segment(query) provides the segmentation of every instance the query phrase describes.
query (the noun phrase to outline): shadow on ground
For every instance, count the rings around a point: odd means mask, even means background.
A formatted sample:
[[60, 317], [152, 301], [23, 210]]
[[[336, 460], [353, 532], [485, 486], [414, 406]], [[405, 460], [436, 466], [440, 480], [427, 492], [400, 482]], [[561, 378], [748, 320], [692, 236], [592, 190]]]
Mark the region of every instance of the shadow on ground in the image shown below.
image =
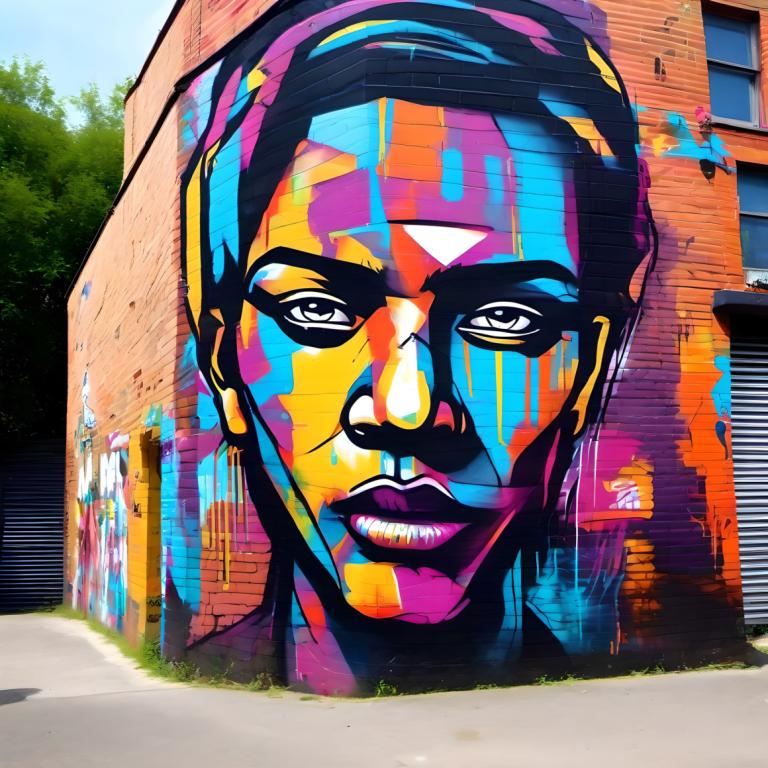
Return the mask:
[[0, 706], [17, 703], [24, 701], [29, 697], [41, 692], [41, 689], [37, 688], [17, 688], [15, 689], [0, 689]]
[[759, 644], [751, 644], [745, 655], [745, 661], [748, 665], [762, 667], [768, 665], [768, 638], [763, 638]]

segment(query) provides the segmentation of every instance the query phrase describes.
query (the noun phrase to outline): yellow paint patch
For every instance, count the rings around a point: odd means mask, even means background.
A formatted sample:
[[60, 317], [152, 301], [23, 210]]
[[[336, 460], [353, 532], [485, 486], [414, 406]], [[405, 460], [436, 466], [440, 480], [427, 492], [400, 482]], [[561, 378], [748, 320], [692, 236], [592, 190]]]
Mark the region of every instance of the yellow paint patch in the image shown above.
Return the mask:
[[248, 302], [244, 302], [241, 314], [240, 327], [239, 331], [243, 349], [249, 349], [251, 335], [257, 327], [257, 320], [258, 316], [255, 307]]
[[502, 352], [496, 350], [495, 355], [496, 398], [498, 440], [501, 445], [506, 445], [503, 436], [503, 361]]
[[386, 121], [387, 99], [383, 98], [378, 100], [379, 123], [378, 160], [380, 163], [384, 160], [386, 153]]
[[359, 265], [379, 271], [383, 271], [384, 267], [383, 262], [372, 254], [369, 248], [353, 237], [345, 234], [341, 234], [331, 233], [330, 237], [331, 241], [336, 247], [336, 260]]
[[222, 391], [222, 400], [228, 428], [235, 434], [245, 434], [247, 430], [246, 423], [238, 402], [237, 395], [234, 389], [227, 388]]
[[467, 375], [468, 391], [469, 397], [473, 397], [473, 389], [471, 365], [470, 350], [470, 344], [465, 340], [464, 343], [464, 356], [466, 375]]
[[673, 142], [665, 135], [659, 135], [652, 138], [651, 145], [654, 156], [659, 157], [666, 151], [674, 146]]
[[585, 43], [588, 55], [593, 64], [597, 67], [604, 82], [615, 91], [620, 93], [621, 90], [616, 76], [606, 61], [594, 48], [589, 41], [585, 39]]
[[315, 185], [353, 172], [357, 167], [357, 159], [352, 155], [345, 153], [329, 154], [328, 149], [319, 148], [315, 150], [306, 152], [294, 160], [291, 175], [292, 188], [294, 192], [302, 187]]
[[347, 602], [363, 614], [373, 618], [388, 618], [399, 614], [402, 610], [402, 606], [395, 571], [395, 565], [388, 563], [366, 563], [364, 564], [347, 564], [344, 568], [344, 580], [348, 589]]
[[472, 336], [479, 340], [498, 345], [507, 346], [516, 346], [524, 343], [524, 339], [506, 339], [494, 336], [488, 336], [480, 333], [472, 332]]
[[266, 81], [266, 77], [257, 64], [248, 74], [246, 80], [246, 86], [248, 91], [252, 91], [260, 87]]
[[591, 372], [588, 379], [580, 393], [574, 406], [573, 411], [578, 414], [578, 420], [574, 432], [578, 432], [583, 428], [586, 417], [586, 409], [597, 381], [602, 366], [608, 335], [610, 328], [610, 321], [605, 316], [596, 316], [592, 323], [601, 325], [598, 337], [594, 368]]
[[603, 136], [599, 131], [591, 118], [583, 117], [563, 117], [562, 119], [567, 122], [578, 136], [588, 141], [594, 153], [606, 157], [612, 157], [614, 156], [607, 142]]
[[185, 222], [187, 239], [186, 248], [187, 280], [187, 299], [191, 312], [196, 331], [199, 331], [199, 325], [202, 301], [201, 246], [200, 234], [201, 220], [201, 206], [200, 197], [201, 161], [197, 165], [187, 188], [186, 199], [186, 215]]
[[335, 32], [324, 39], [319, 43], [318, 48], [320, 48], [328, 44], [349, 34], [369, 28], [387, 24], [393, 23], [393, 20], [375, 20], [356, 23]]

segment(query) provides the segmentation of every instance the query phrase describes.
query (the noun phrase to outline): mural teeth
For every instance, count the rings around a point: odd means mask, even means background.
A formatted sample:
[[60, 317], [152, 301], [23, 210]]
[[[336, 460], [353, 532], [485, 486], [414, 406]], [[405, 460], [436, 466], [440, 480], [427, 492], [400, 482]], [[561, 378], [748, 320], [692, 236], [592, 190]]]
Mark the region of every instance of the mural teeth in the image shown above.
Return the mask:
[[382, 521], [377, 519], [373, 519], [368, 529], [367, 534], [369, 537], [375, 541], [379, 539], [383, 525]]
[[364, 535], [368, 534], [369, 529], [374, 521], [374, 518], [370, 517], [362, 516], [358, 522], [358, 530]]

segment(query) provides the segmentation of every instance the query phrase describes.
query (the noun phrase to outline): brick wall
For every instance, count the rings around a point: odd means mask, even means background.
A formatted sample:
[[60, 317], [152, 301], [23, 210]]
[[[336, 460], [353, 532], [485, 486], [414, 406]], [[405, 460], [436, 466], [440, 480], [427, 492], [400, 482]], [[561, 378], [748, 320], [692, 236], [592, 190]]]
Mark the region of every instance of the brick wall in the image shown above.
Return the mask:
[[[274, 4], [252, 0], [188, 0], [181, 8], [126, 104], [126, 169], [132, 166], [156, 127], [156, 135], [74, 287], [69, 304], [70, 343], [67, 492], [68, 516], [68, 576], [73, 602], [136, 640], [161, 636], [166, 654], [179, 658], [189, 652], [202, 667], [234, 668], [244, 678], [267, 672], [321, 691], [364, 690], [379, 679], [419, 668], [414, 687], [512, 679], [558, 667], [553, 661], [508, 664], [500, 673], [462, 657], [431, 668], [428, 656], [400, 645], [397, 652], [363, 639], [372, 608], [355, 628], [333, 633], [340, 621], [290, 556], [296, 532], [267, 536], [262, 519], [276, 503], [258, 477], [244, 472], [256, 449], [222, 418], [243, 408], [244, 399], [226, 401], [226, 386], [197, 368], [194, 335], [183, 306], [188, 286], [204, 281], [199, 265], [182, 274], [180, 198], [187, 199], [199, 138], [223, 97], [216, 92], [217, 53]], [[677, 663], [724, 653], [740, 636], [741, 593], [728, 415], [717, 398], [727, 386], [729, 327], [711, 313], [713, 291], [725, 288], [744, 290], [735, 167], [738, 162], [768, 164], [768, 139], [760, 132], [715, 125], [712, 137], [698, 122], [697, 109], [709, 109], [707, 68], [700, 2], [602, 0], [592, 5], [551, 0], [601, 45], [620, 75], [638, 115], [641, 155], [651, 178], [650, 204], [658, 234], [658, 256], [645, 284], [642, 314], [604, 416], [599, 442], [585, 443], [562, 485], [571, 489], [567, 510], [556, 512], [565, 564], [586, 608], [572, 613], [563, 585], [540, 581], [529, 588], [531, 611], [560, 600], [560, 614], [543, 619], [562, 647], [602, 671], [624, 664]], [[760, 13], [762, 67], [768, 71], [768, 14], [759, 0], [729, 4]], [[372, 575], [364, 600], [386, 604], [385, 588]], [[186, 84], [162, 125], [156, 122], [179, 80]], [[599, 588], [612, 595], [609, 607], [588, 602]], [[388, 667], [376, 656], [388, 653], [397, 660]], [[631, 512], [616, 512], [632, 493]], [[323, 388], [307, 387], [306, 396], [319, 397]], [[601, 625], [590, 641], [584, 626]], [[597, 575], [591, 584], [583, 572], [591, 567]], [[357, 589], [351, 582], [344, 587], [348, 599]], [[762, 79], [763, 104], [768, 98], [768, 83]], [[212, 148], [206, 159], [224, 162]], [[521, 564], [523, 581], [535, 578]], [[282, 356], [264, 365], [284, 365]]]

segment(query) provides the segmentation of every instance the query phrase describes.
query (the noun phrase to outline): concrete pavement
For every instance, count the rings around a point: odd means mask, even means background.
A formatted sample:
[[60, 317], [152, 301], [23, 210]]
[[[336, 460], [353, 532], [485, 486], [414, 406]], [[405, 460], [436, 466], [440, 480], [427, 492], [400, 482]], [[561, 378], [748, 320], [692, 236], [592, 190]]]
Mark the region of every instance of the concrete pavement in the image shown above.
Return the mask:
[[0, 616], [0, 767], [5, 768], [123, 768], [198, 768], [472, 768], [550, 768], [554, 766], [689, 768], [766, 768], [768, 764], [768, 665], [757, 669], [712, 671], [372, 700], [330, 700], [285, 693], [279, 695], [169, 684], [147, 676], [84, 623], [46, 615]]

